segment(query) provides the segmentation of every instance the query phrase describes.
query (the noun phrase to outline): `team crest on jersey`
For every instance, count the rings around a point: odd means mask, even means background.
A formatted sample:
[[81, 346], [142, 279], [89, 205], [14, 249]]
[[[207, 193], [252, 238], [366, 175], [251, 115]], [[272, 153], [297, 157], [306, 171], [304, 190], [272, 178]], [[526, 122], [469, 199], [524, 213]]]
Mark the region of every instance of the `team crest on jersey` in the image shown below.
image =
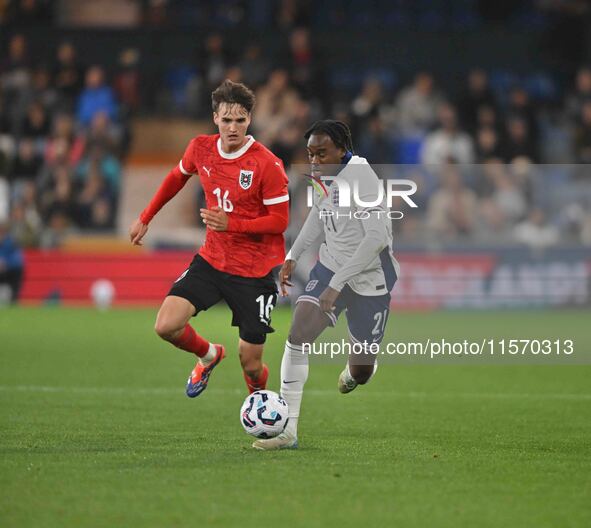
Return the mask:
[[242, 170], [240, 171], [239, 182], [240, 186], [245, 190], [249, 189], [251, 187], [253, 176], [253, 171], [246, 170]]
[[318, 280], [310, 280], [307, 284], [305, 288], [305, 291], [308, 292], [313, 291], [317, 284], [318, 284]]

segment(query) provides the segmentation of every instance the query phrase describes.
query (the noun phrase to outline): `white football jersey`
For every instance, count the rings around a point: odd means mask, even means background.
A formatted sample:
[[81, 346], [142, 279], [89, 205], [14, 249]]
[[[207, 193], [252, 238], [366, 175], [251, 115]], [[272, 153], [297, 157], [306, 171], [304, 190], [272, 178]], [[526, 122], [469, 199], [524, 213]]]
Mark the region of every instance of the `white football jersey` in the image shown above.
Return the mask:
[[[320, 262], [335, 273], [330, 285], [340, 291], [346, 283], [358, 294], [368, 296], [376, 296], [388, 293], [394, 281], [399, 275], [399, 265], [392, 253], [392, 222], [389, 217], [385, 192], [380, 193], [379, 188], [383, 189], [383, 184], [364, 157], [353, 156], [342, 170], [328, 183], [325, 179], [326, 192], [314, 192], [313, 205], [308, 217], [287, 258], [297, 260], [309, 245], [319, 237], [324, 237], [319, 253]], [[357, 251], [363, 241], [362, 251]]]

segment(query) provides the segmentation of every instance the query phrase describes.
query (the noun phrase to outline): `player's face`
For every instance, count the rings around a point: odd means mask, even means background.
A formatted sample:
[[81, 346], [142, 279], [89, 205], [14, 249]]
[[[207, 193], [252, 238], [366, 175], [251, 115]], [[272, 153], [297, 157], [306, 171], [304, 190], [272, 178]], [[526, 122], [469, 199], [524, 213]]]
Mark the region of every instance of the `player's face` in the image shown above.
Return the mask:
[[339, 165], [343, 156], [347, 153], [343, 148], [337, 147], [329, 136], [325, 134], [313, 134], [309, 137], [307, 145], [308, 157], [312, 167], [311, 168], [313, 173], [320, 175], [322, 172], [318, 165]]
[[218, 127], [224, 151], [231, 152], [239, 149], [246, 143], [246, 133], [251, 120], [250, 115], [245, 108], [238, 104], [221, 103], [218, 109], [218, 112], [214, 112], [213, 117], [215, 123]]

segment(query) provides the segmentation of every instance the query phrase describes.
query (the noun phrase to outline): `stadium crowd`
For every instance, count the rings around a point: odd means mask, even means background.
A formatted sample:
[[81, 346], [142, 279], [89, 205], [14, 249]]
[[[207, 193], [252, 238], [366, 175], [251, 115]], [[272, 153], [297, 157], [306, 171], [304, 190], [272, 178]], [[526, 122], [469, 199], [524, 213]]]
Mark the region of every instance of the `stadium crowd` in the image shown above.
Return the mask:
[[[331, 69], [321, 50], [315, 47], [308, 28], [295, 27], [288, 33], [286, 49], [274, 57], [257, 42], [250, 42], [238, 51], [228, 49], [222, 33], [208, 34], [198, 60], [199, 67], [183, 85], [183, 98], [168, 98], [170, 113], [179, 110], [207, 121], [209, 113], [208, 93], [225, 78], [244, 82], [256, 91], [257, 101], [252, 127], [254, 135], [291, 166], [308, 163], [302, 133], [314, 119], [331, 116], [349, 123], [358, 153], [376, 164], [405, 164], [391, 173], [397, 176], [403, 173], [418, 182], [418, 212], [406, 211], [405, 220], [396, 226], [397, 235], [406, 241], [436, 240], [514, 242], [540, 247], [567, 241], [591, 243], [591, 174], [582, 166], [543, 166], [539, 163], [588, 164], [591, 160], [591, 68], [581, 67], [559, 103], [550, 105], [517, 82], [503, 90], [494, 89], [484, 68], [475, 68], [466, 75], [464, 88], [459, 94], [444, 91], [429, 71], [418, 72], [408, 83], [393, 84], [388, 78], [368, 72], [354, 91], [346, 95], [330, 75]], [[74, 44], [63, 41], [56, 49], [53, 64], [37, 64], [28, 53], [26, 37], [17, 33], [10, 39], [0, 64], [0, 222], [10, 220], [12, 236], [24, 247], [52, 247], [73, 230], [108, 231], [114, 229], [122, 170], [130, 143], [130, 119], [138, 109], [143, 112], [137, 50], [122, 50], [116, 71], [106, 72], [100, 64], [84, 64]], [[303, 192], [300, 178], [292, 178], [295, 193]], [[163, 81], [162, 89], [173, 89]]]
[[114, 227], [118, 195], [121, 182], [121, 166], [129, 146], [128, 111], [118, 78], [108, 83], [101, 65], [81, 65], [75, 46], [65, 41], [56, 49], [54, 64], [36, 64], [28, 54], [25, 36], [16, 33], [12, 38], [0, 64], [0, 222], [10, 219], [12, 235], [23, 246], [53, 247], [68, 233], [75, 229], [110, 230]]

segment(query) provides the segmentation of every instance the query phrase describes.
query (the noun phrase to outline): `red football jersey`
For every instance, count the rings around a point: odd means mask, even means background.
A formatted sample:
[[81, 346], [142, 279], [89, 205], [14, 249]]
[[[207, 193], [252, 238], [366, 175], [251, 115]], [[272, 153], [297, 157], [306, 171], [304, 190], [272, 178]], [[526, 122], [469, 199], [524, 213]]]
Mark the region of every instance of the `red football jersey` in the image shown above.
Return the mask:
[[[247, 136], [248, 142], [236, 152], [226, 153], [222, 151], [219, 134], [196, 136], [189, 144], [179, 165], [181, 172], [186, 175], [198, 174], [206, 197], [207, 208], [220, 207], [231, 217], [242, 219], [253, 219], [267, 214], [267, 206], [288, 201], [288, 180], [281, 160], [251, 136]], [[199, 254], [217, 270], [245, 277], [263, 277], [274, 267], [284, 262], [285, 254], [285, 243], [283, 234], [253, 234], [229, 232], [219, 232], [207, 229], [204, 245], [199, 249]]]

